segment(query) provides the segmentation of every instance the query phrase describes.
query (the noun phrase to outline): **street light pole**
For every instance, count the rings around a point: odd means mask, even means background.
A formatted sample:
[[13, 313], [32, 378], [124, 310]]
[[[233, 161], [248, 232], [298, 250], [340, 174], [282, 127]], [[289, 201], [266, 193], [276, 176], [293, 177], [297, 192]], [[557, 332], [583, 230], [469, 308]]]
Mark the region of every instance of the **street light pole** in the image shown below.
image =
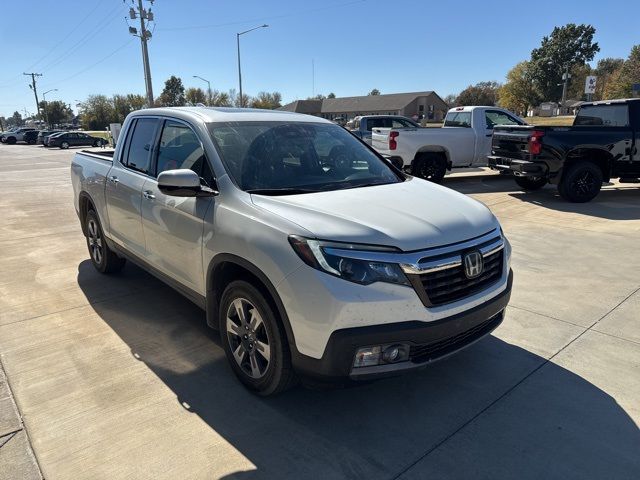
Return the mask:
[[43, 101], [44, 105], [45, 121], [48, 129], [50, 126], [48, 116], [48, 107], [46, 99], [46, 94], [51, 92], [58, 91], [58, 89], [52, 89], [43, 93]]
[[240, 107], [244, 107], [244, 102], [242, 86], [241, 62], [240, 51], [240, 36], [260, 28], [266, 28], [269, 26], [266, 24], [264, 24], [253, 28], [236, 34], [237, 36], [237, 51], [238, 65], [239, 87], [240, 103]]
[[562, 92], [561, 109], [562, 113], [567, 113], [563, 110], [565, 109], [566, 98], [568, 85], [568, 81], [570, 77], [569, 72], [569, 63], [565, 64], [565, 69], [563, 75], [563, 88]]
[[197, 75], [193, 75], [193, 78], [197, 78], [207, 83], [208, 87], [207, 93], [208, 101], [209, 106], [210, 106], [212, 98], [212, 92], [210, 84], [210, 82], [206, 79]]

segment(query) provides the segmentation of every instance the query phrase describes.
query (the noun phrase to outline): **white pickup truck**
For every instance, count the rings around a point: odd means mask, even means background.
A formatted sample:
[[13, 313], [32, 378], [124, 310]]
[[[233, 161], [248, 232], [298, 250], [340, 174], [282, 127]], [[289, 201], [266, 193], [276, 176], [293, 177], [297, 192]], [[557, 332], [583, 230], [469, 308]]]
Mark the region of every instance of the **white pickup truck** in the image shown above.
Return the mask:
[[509, 111], [495, 107], [477, 106], [454, 107], [448, 111], [442, 128], [374, 128], [372, 135], [372, 147], [397, 165], [402, 164], [404, 169], [413, 175], [440, 183], [447, 170], [454, 168], [487, 166], [487, 158], [490, 153], [493, 129], [497, 125], [525, 125], [526, 122]]

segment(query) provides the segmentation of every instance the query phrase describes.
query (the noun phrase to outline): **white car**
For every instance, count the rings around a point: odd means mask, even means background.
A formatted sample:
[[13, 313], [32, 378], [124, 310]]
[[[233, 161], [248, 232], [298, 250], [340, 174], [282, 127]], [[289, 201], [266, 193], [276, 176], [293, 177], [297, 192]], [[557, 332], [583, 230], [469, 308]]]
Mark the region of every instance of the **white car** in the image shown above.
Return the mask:
[[511, 291], [510, 246], [496, 218], [484, 205], [464, 195], [400, 172], [343, 128], [314, 116], [266, 110], [183, 107], [139, 110], [127, 116], [115, 152], [77, 152], [71, 167], [76, 208], [94, 268], [105, 274], [123, 269], [126, 259], [140, 265], [206, 310], [207, 323], [220, 331], [227, 358], [240, 381], [260, 395], [274, 394], [291, 386], [297, 376], [360, 380], [423, 367], [467, 346], [491, 332], [502, 322]]
[[436, 182], [441, 181], [447, 170], [454, 168], [487, 166], [490, 153], [493, 127], [497, 125], [525, 125], [525, 121], [508, 111], [495, 107], [474, 106], [455, 107], [448, 111], [442, 128], [374, 128], [372, 135], [372, 146], [379, 152], [414, 175]]
[[7, 131], [0, 135], [0, 139], [1, 143], [14, 144], [19, 141], [24, 141], [24, 133], [35, 130], [34, 128], [26, 127], [22, 127], [24, 128], [19, 128], [12, 131]]

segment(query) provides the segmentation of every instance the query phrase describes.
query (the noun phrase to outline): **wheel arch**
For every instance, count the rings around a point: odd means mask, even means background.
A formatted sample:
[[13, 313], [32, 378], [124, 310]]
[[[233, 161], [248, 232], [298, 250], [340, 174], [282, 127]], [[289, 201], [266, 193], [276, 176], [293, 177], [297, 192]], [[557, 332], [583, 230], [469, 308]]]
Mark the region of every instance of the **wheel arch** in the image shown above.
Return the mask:
[[575, 148], [567, 153], [560, 177], [560, 181], [561, 181], [563, 174], [569, 166], [581, 161], [589, 161], [597, 165], [602, 172], [603, 177], [603, 181], [608, 181], [611, 179], [612, 167], [614, 160], [613, 155], [607, 150], [600, 147], [592, 146]]
[[78, 213], [80, 220], [82, 231], [85, 236], [87, 235], [86, 224], [86, 217], [89, 210], [93, 210], [97, 212], [95, 205], [90, 195], [87, 192], [83, 191], [79, 193], [78, 200]]
[[424, 145], [418, 149], [414, 158], [412, 162], [412, 167], [414, 162], [421, 160], [423, 158], [423, 154], [428, 153], [434, 153], [439, 154], [444, 156], [447, 165], [447, 169], [450, 170], [452, 169], [452, 163], [451, 156], [449, 150], [445, 146], [439, 145]]
[[284, 330], [290, 347], [296, 353], [295, 340], [291, 325], [283, 303], [275, 287], [264, 273], [256, 266], [244, 258], [231, 254], [218, 254], [209, 263], [206, 276], [206, 312], [207, 324], [214, 329], [218, 329], [218, 312], [223, 291], [229, 283], [235, 280], [246, 280], [261, 291], [267, 301], [277, 314]]

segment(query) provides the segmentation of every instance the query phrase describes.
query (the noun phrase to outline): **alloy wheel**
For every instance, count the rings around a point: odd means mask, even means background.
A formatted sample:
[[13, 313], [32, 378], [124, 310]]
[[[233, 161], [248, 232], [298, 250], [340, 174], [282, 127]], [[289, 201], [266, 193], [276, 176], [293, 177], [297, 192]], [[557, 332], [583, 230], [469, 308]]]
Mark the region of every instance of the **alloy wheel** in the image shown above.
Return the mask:
[[235, 361], [245, 374], [254, 379], [258, 379], [264, 376], [268, 369], [271, 358], [271, 345], [268, 333], [262, 316], [254, 304], [245, 298], [238, 297], [231, 302], [227, 310], [226, 321], [227, 338]]
[[90, 252], [93, 259], [97, 264], [101, 264], [103, 256], [103, 245], [101, 236], [99, 228], [94, 219], [90, 219], [88, 223], [88, 240]]
[[587, 171], [581, 175], [576, 178], [572, 183], [572, 187], [578, 194], [582, 195], [586, 195], [590, 193], [593, 189], [595, 185], [595, 180], [594, 176], [591, 172]]

